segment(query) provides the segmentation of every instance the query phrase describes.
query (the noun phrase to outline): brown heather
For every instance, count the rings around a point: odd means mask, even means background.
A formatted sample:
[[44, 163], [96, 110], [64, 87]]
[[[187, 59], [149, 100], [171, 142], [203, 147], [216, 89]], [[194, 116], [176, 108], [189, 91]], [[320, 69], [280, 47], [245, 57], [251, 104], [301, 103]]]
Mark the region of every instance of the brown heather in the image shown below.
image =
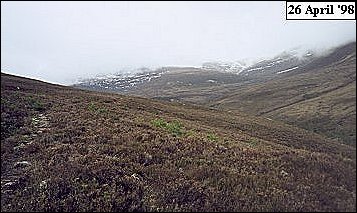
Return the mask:
[[356, 151], [354, 147], [331, 140], [314, 133], [275, 121], [246, 115], [238, 112], [232, 113], [177, 103], [169, 103], [140, 98], [111, 94], [85, 91], [13, 76], [1, 73], [1, 211], [352, 211], [356, 211]]

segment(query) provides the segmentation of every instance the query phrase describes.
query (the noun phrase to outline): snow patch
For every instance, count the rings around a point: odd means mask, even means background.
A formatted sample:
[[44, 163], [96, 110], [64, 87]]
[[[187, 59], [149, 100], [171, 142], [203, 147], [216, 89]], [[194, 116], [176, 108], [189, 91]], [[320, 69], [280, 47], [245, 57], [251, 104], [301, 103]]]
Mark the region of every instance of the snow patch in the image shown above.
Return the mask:
[[298, 66], [288, 69], [277, 72], [277, 74], [279, 74], [287, 72], [294, 70], [298, 68]]

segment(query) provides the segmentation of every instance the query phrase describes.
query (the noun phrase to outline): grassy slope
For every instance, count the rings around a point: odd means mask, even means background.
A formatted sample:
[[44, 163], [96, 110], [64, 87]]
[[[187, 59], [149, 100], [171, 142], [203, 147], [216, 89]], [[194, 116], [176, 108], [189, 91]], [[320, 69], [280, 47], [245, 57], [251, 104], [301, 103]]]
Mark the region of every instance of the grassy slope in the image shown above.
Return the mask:
[[[356, 152], [355, 148], [332, 141], [310, 132], [278, 122], [237, 113], [231, 113], [178, 104], [171, 104], [140, 98], [78, 90], [2, 74], [1, 83], [1, 211], [117, 211], [152, 210], [201, 211], [295, 211], [356, 211]], [[181, 134], [177, 137], [174, 130], [156, 125], [159, 118], [171, 124], [176, 120], [180, 125], [176, 126]]]

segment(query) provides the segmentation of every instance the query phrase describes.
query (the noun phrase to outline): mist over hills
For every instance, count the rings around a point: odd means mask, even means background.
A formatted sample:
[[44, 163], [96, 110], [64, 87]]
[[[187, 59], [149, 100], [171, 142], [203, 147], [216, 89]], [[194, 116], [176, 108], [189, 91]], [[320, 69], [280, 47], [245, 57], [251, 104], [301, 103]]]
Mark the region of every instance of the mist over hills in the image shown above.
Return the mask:
[[71, 87], [58, 85], [2, 73], [1, 78], [1, 211], [215, 211], [356, 211], [356, 43], [351, 43], [335, 49], [325, 55], [308, 54], [303, 57], [285, 53], [267, 60], [245, 67], [240, 63], [212, 63], [199, 67], [164, 67], [154, 70], [145, 69], [124, 75], [102, 75]]

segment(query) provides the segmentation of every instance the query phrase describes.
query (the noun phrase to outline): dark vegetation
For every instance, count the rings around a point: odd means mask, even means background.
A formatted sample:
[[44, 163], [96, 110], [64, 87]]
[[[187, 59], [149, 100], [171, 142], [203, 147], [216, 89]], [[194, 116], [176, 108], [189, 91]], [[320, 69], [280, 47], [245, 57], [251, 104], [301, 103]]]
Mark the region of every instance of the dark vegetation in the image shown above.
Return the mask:
[[299, 128], [263, 118], [253, 117], [240, 113], [232, 113], [177, 103], [168, 103], [141, 98], [79, 90], [9, 75], [1, 73], [1, 211], [356, 211], [356, 149], [352, 147]]

